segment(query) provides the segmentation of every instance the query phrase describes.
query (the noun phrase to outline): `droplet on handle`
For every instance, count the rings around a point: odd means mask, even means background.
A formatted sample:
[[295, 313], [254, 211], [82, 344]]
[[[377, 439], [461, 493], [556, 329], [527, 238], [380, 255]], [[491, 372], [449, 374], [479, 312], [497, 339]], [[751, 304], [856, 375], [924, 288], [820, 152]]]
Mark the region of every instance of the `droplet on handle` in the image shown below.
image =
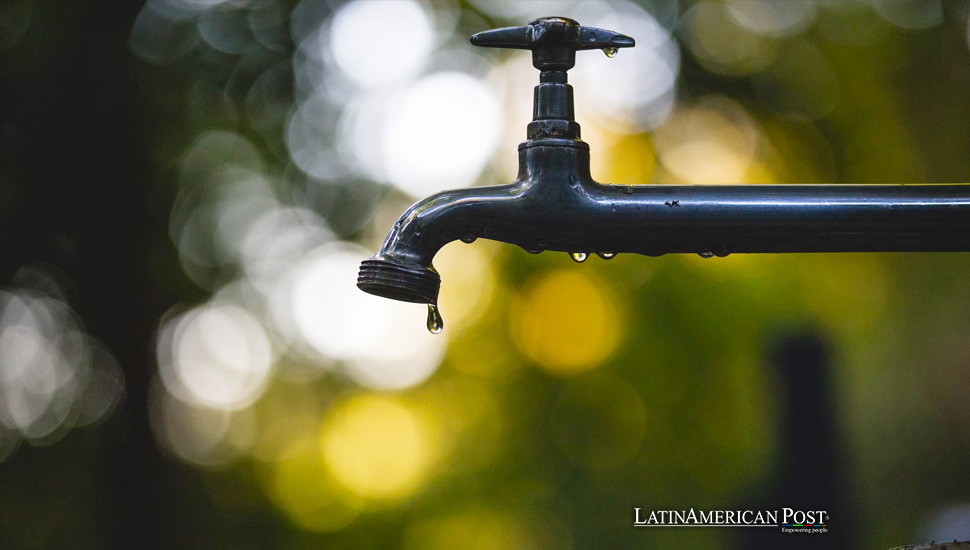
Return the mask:
[[588, 258], [588, 254], [584, 252], [574, 252], [569, 255], [575, 262], [580, 263], [584, 262]]
[[605, 260], [609, 260], [615, 257], [617, 253], [613, 252], [597, 252], [598, 256]]
[[440, 334], [443, 329], [443, 320], [437, 307], [436, 304], [428, 304], [427, 329], [433, 334]]
[[615, 57], [617, 53], [619, 48], [615, 47], [608, 47], [603, 49], [604, 54], [609, 58], [611, 58]]

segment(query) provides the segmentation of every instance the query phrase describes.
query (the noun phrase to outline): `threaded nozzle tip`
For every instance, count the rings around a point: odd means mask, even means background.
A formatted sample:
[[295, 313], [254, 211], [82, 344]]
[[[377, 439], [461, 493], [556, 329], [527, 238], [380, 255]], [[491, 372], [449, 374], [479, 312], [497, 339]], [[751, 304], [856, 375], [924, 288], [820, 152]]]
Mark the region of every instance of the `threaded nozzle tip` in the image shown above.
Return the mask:
[[372, 258], [362, 262], [359, 272], [357, 285], [362, 291], [375, 295], [391, 299], [408, 302], [436, 304], [440, 285], [440, 276], [431, 267], [415, 266], [407, 266], [390, 262], [386, 260]]

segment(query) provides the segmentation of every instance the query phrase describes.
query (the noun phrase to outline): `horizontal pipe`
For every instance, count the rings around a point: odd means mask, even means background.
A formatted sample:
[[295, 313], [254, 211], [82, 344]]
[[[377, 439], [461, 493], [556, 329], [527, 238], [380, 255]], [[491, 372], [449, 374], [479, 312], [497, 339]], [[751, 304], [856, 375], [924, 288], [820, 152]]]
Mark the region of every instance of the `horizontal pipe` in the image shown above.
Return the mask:
[[436, 251], [452, 240], [483, 238], [514, 244], [534, 253], [541, 251], [635, 253], [655, 256], [670, 253], [724, 254], [741, 253], [970, 251], [970, 185], [650, 185], [622, 186], [575, 180], [570, 184], [527, 180], [513, 184], [444, 192], [417, 203], [394, 226], [379, 254], [396, 263], [429, 265]]
[[[421, 262], [428, 262], [442, 245], [461, 236], [481, 237], [514, 244], [533, 252], [542, 251], [636, 253], [652, 255], [671, 253], [733, 253], [970, 251], [970, 185], [923, 184], [867, 185], [614, 185], [597, 183], [589, 176], [587, 147], [579, 141], [549, 140], [520, 145], [520, 172], [514, 184], [446, 192], [416, 204], [402, 219], [403, 225], [421, 229], [422, 239], [404, 239], [404, 249], [420, 251]], [[415, 235], [404, 226], [402, 235]], [[554, 146], [532, 145], [553, 142]]]
[[685, 252], [724, 254], [729, 253], [970, 251], [970, 185], [740, 185], [718, 186], [635, 186], [631, 188], [595, 184], [587, 187], [587, 207], [573, 211], [577, 218], [597, 225], [590, 240], [574, 235], [594, 252], [615, 247], [609, 252], [635, 252], [649, 254]]
[[970, 185], [917, 184], [909, 185], [616, 185], [596, 183], [589, 175], [588, 148], [578, 140], [548, 139], [527, 141], [519, 147], [520, 167], [518, 178], [511, 184], [442, 192], [415, 204], [397, 221], [378, 253], [363, 265], [358, 285], [369, 292], [401, 300], [435, 302], [439, 279], [431, 264], [437, 250], [452, 240], [483, 238], [514, 244], [530, 252], [633, 253], [655, 256], [670, 253], [692, 253], [722, 256], [733, 253], [846, 252], [970, 251]]
[[[970, 251], [970, 185], [923, 184], [869, 185], [622, 185], [600, 184], [583, 175], [582, 168], [566, 166], [564, 175], [525, 170], [514, 184], [443, 192], [417, 203], [403, 215], [384, 243], [381, 253], [400, 262], [428, 265], [440, 247], [456, 239], [485, 238], [517, 245], [531, 252], [545, 251], [635, 253], [654, 255], [670, 253], [702, 253], [868, 252]], [[562, 167], [573, 155], [565, 155], [549, 165]], [[543, 152], [545, 156], [558, 154], [564, 147]]]

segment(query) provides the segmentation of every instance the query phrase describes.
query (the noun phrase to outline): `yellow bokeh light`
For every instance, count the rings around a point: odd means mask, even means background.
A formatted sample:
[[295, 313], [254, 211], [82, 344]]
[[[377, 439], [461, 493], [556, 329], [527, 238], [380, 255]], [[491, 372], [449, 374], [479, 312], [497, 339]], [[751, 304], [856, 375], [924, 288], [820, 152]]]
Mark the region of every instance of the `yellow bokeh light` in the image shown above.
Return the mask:
[[624, 319], [616, 301], [608, 290], [606, 283], [585, 272], [573, 270], [560, 270], [540, 275], [527, 285], [512, 305], [510, 324], [513, 340], [520, 351], [545, 371], [556, 374], [572, 374], [586, 371], [599, 365], [613, 352], [619, 342]]
[[607, 155], [608, 165], [605, 169], [605, 181], [610, 183], [629, 184], [649, 184], [656, 162], [653, 146], [647, 134], [627, 136], [614, 142]]
[[762, 134], [756, 123], [742, 106], [731, 100], [717, 96], [705, 97], [694, 106], [683, 108], [672, 116], [666, 125], [656, 132], [654, 144], [660, 161], [667, 170], [681, 182], [691, 184], [731, 184], [748, 182], [750, 176], [758, 177], [765, 175], [751, 170], [752, 166], [759, 157], [762, 144]]
[[646, 134], [629, 135], [616, 133], [609, 127], [603, 125], [603, 121], [594, 118], [583, 124], [583, 135], [586, 142], [599, 144], [590, 150], [590, 163], [591, 173], [596, 181], [603, 183], [624, 184], [649, 184], [656, 164], [656, 156], [650, 136]]
[[316, 442], [311, 439], [298, 439], [287, 446], [273, 466], [268, 488], [270, 498], [292, 521], [304, 529], [317, 532], [331, 532], [344, 528], [358, 516], [363, 507], [362, 501], [342, 489], [331, 476], [324, 462]]
[[404, 496], [414, 491], [424, 478], [433, 459], [433, 430], [427, 418], [392, 398], [373, 396], [359, 396], [337, 405], [324, 422], [321, 441], [324, 460], [336, 480], [358, 496], [376, 499], [386, 499]]

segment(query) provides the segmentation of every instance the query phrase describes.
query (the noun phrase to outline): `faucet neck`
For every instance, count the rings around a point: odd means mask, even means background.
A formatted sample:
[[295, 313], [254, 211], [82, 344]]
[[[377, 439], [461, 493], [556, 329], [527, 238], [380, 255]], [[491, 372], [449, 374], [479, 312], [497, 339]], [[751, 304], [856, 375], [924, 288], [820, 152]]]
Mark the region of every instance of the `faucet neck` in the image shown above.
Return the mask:
[[567, 82], [567, 74], [565, 70], [547, 70], [540, 73], [540, 83], [534, 88], [534, 100], [533, 119], [527, 128], [527, 136], [529, 140], [549, 138], [580, 140], [580, 126], [575, 121], [573, 94], [573, 89]]

